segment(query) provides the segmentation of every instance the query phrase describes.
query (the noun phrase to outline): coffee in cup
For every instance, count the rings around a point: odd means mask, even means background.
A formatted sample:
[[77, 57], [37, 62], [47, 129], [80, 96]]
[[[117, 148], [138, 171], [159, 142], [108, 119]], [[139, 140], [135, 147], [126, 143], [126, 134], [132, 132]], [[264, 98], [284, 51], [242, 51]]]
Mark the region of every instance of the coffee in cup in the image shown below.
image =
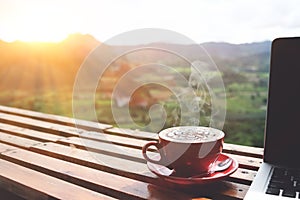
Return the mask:
[[[157, 164], [162, 165], [174, 170], [176, 174], [183, 176], [188, 176], [201, 173], [209, 172], [211, 168], [215, 162], [222, 151], [223, 147], [223, 143], [225, 134], [220, 130], [208, 127], [196, 126], [180, 126], [166, 129], [159, 132], [159, 142], [155, 141], [149, 142], [143, 146], [142, 152], [145, 159], [150, 162]], [[155, 159], [148, 156], [147, 153], [149, 146], [155, 146], [160, 154], [160, 159]]]

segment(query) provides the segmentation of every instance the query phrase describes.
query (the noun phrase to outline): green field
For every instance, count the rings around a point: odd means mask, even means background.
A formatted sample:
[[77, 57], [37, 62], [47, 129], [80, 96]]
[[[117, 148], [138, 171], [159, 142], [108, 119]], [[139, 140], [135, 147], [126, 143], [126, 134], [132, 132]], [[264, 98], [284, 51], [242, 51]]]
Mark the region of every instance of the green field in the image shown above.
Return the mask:
[[[263, 136], [267, 97], [267, 87], [255, 87], [254, 83], [248, 83], [238, 84], [234, 83], [226, 86], [226, 99], [227, 103], [226, 112], [226, 121], [223, 129], [226, 134], [225, 141], [231, 143], [255, 146], [263, 146]], [[41, 91], [37, 94], [22, 91], [8, 92], [2, 92], [0, 96], [0, 102], [4, 105], [28, 109], [48, 113], [73, 117], [72, 108], [72, 90], [59, 90], [55, 91]], [[118, 125], [123, 127], [136, 129], [137, 125], [142, 127], [147, 125], [150, 121], [149, 115], [147, 110], [140, 108], [130, 108], [130, 115], [131, 119], [129, 120], [123, 108], [113, 107], [118, 114], [118, 118], [122, 121]], [[107, 123], [116, 125], [111, 110], [112, 103], [110, 99], [98, 93], [95, 99], [95, 108], [99, 122]], [[162, 104], [167, 114], [165, 128], [176, 125], [176, 119], [174, 119], [174, 112], [178, 112], [178, 104], [174, 101], [162, 102]], [[76, 103], [83, 106], [87, 103], [86, 100], [78, 100], [77, 98]], [[154, 114], [154, 119], [160, 120], [162, 116]], [[262, 74], [261, 77], [266, 79], [268, 77]], [[145, 131], [153, 131], [151, 128]], [[137, 124], [132, 124], [132, 120]]]

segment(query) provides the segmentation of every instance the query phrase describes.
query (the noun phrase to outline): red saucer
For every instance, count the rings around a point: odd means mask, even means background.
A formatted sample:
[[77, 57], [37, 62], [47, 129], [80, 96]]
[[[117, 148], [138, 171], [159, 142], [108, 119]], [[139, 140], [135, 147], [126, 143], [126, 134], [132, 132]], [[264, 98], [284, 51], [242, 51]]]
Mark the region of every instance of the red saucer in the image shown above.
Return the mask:
[[[235, 172], [238, 168], [238, 162], [233, 158], [231, 158], [233, 161], [231, 165], [227, 169], [223, 171], [215, 172], [211, 174], [206, 175], [202, 177], [187, 177], [189, 178], [177, 176], [173, 174], [174, 170], [172, 170], [164, 166], [156, 164], [149, 162], [147, 162], [147, 167], [148, 165], [149, 170], [161, 178], [165, 181], [181, 185], [186, 185], [203, 184], [210, 183], [219, 180], [228, 176]], [[217, 162], [221, 162], [229, 158], [228, 156], [224, 154], [220, 154], [219, 158], [218, 158]], [[198, 174], [196, 174], [192, 176], [196, 176]]]

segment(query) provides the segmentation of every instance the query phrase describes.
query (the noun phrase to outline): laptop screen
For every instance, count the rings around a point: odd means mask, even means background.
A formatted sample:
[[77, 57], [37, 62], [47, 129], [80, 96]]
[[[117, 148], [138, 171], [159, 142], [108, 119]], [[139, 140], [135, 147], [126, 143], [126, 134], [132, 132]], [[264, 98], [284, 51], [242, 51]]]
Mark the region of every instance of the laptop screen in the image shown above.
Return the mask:
[[284, 165], [288, 167], [300, 167], [300, 37], [298, 38], [281, 38], [274, 40], [272, 44], [271, 57], [269, 88], [268, 106], [266, 127], [264, 160], [270, 163]]

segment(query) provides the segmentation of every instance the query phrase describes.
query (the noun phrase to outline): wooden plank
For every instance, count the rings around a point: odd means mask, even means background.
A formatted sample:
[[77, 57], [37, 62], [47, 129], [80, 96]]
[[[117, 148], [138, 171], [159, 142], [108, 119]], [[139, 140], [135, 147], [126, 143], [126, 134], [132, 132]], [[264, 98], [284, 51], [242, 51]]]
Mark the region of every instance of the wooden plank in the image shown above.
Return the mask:
[[[129, 162], [126, 160], [120, 159], [116, 159], [116, 157], [108, 157], [104, 155], [100, 155], [93, 153], [89, 153], [86, 151], [72, 147], [67, 147], [51, 143], [47, 143], [46, 147], [43, 145], [39, 145], [32, 147], [33, 150], [42, 153], [72, 162], [91, 167], [99, 170], [106, 171], [117, 174], [134, 179], [149, 182], [155, 184], [158, 182], [157, 177], [148, 170], [145, 164], [142, 164], [134, 162]], [[94, 157], [100, 157], [97, 159]]]
[[[98, 142], [85, 140], [88, 145], [86, 146], [88, 149], [92, 149], [97, 150], [104, 152], [108, 152], [108, 155], [119, 155], [119, 158], [128, 159], [133, 161], [137, 161], [143, 163], [145, 163], [140, 151], [136, 151], [136, 150], [124, 147], [116, 146], [116, 148], [112, 148], [111, 145], [107, 145]], [[40, 142], [33, 140], [25, 138], [15, 136], [8, 134], [4, 133], [0, 135], [0, 141], [4, 142], [5, 143], [24, 148], [28, 148], [32, 146], [40, 143]], [[260, 165], [262, 160], [260, 159], [246, 157], [229, 154], [229, 156], [235, 157], [239, 162], [240, 163], [240, 167], [248, 169], [256, 170], [258, 169]], [[75, 138], [71, 138], [65, 140], [66, 143], [76, 145], [80, 145], [80, 140], [84, 140], [83, 139]], [[237, 175], [239, 176], [235, 177], [241, 179], [246, 178], [243, 176]], [[111, 158], [107, 158], [105, 159], [109, 159]]]
[[32, 151], [71, 162], [89, 167], [100, 170], [138, 180], [145, 182], [150, 182], [157, 177], [148, 170], [146, 164], [133, 161], [103, 154], [97, 153], [76, 148], [74, 145], [68, 146], [58, 144], [54, 143], [42, 143], [44, 144], [35, 145], [30, 148]]
[[[176, 191], [184, 191], [184, 192], [193, 196], [193, 200], [211, 199], [218, 200], [232, 200], [243, 199], [250, 186], [242, 184], [226, 181], [220, 181], [209, 184], [199, 185], [195, 185], [191, 187], [182, 187], [170, 186]], [[168, 184], [164, 184], [163, 187], [169, 187]], [[151, 186], [148, 188], [151, 189]]]
[[34, 140], [20, 137], [13, 135], [2, 132], [0, 132], [0, 142], [7, 144], [9, 144], [13, 146], [16, 146], [22, 148], [28, 148], [34, 145], [40, 144], [42, 142]]
[[[124, 129], [120, 128], [112, 128], [112, 126], [107, 124], [103, 124], [99, 123], [76, 119], [76, 123], [80, 129], [84, 127], [88, 130], [99, 131], [106, 129], [105, 132], [112, 134], [141, 139], [150, 140], [157, 140], [158, 138], [157, 133], [146, 132], [137, 130]], [[17, 115], [50, 122], [71, 126], [74, 126], [75, 122], [75, 119], [70, 118], [62, 116], [55, 115], [42, 113], [33, 111], [16, 108], [3, 106], [0, 106], [0, 112], [2, 112]], [[239, 145], [224, 143], [224, 152], [242, 155], [247, 155], [259, 158], [261, 158], [263, 153], [263, 148], [251, 147]]]
[[119, 135], [125, 137], [135, 138], [139, 139], [150, 140], [158, 140], [158, 134], [156, 133], [142, 131], [138, 130], [134, 130], [121, 128], [113, 127], [115, 128], [110, 128], [103, 131], [110, 134]]
[[226, 153], [229, 153], [234, 154], [247, 156], [251, 157], [262, 158], [263, 156], [263, 148], [262, 148], [247, 146], [238, 145], [234, 144], [224, 143], [224, 150], [222, 150]]
[[230, 176], [229, 180], [240, 183], [248, 185], [250, 185], [252, 182], [257, 173], [257, 171], [246, 169], [238, 168], [236, 172], [234, 174], [230, 175]]
[[24, 128], [12, 125], [1, 123], [0, 124], [0, 131], [15, 135], [27, 138], [45, 142], [55, 142], [60, 139], [63, 139], [64, 137], [52, 134], [45, 133], [40, 131], [32, 130], [33, 129]]
[[[122, 146], [129, 147], [137, 149], [142, 149], [142, 148], [145, 144], [149, 142], [144, 140], [133, 138], [128, 138], [120, 136], [115, 135], [111, 135], [103, 133], [95, 132], [82, 131], [79, 136], [83, 139], [88, 139], [98, 141], [105, 143], [112, 144], [116, 144]], [[151, 150], [155, 149], [150, 147]]]
[[124, 146], [117, 145], [110, 143], [92, 140], [90, 140], [83, 138], [73, 137], [70, 137], [59, 140], [58, 143], [70, 146], [74, 146], [77, 148], [86, 150], [99, 153], [117, 157], [143, 163], [147, 163], [146, 162], [142, 155], [141, 150], [136, 149]]
[[12, 146], [7, 144], [0, 143], [0, 153], [13, 150], [17, 148], [17, 147]]
[[1, 113], [0, 114], [0, 122], [25, 128], [27, 128], [45, 132], [64, 136], [78, 136], [81, 131], [83, 131], [83, 130], [72, 127], [56, 124], [51, 123], [24, 117], [9, 114]]
[[[139, 142], [133, 138], [138, 138], [148, 140], [157, 139], [157, 134], [148, 132], [141, 132], [136, 130], [113, 128], [105, 130], [105, 132], [121, 136], [127, 136], [125, 137], [114, 137], [113, 135], [109, 136], [104, 136], [107, 138], [102, 138], [103, 134], [97, 134], [97, 132], [89, 132], [66, 126], [62, 126], [50, 123], [12, 115], [8, 115], [0, 112], [0, 121], [17, 125], [24, 127], [30, 128], [34, 128], [34, 129], [56, 134], [61, 133], [65, 134], [68, 136], [72, 135], [77, 137], [80, 133], [82, 137], [86, 137], [86, 138], [104, 141], [109, 139], [111, 142], [115, 142], [131, 145], [136, 148], [140, 148], [146, 142]], [[263, 150], [262, 148], [250, 147], [224, 143], [224, 152], [260, 158], [262, 158]], [[44, 115], [41, 113], [37, 113], [35, 114]]]
[[24, 167], [18, 165], [4, 160], [0, 160], [0, 187], [4, 188], [10, 192], [20, 195], [22, 198], [36, 200], [61, 199], [69, 200], [70, 199], [75, 200], [90, 199], [88, 200], [96, 199], [94, 200], [103, 199], [114, 199], [110, 197], [87, 189], [67, 182], [44, 174]]
[[54, 123], [64, 125], [75, 127], [82, 128], [88, 130], [99, 131], [99, 129], [101, 130], [109, 128], [113, 127], [112, 126], [107, 124], [94, 122], [83, 120], [79, 120], [78, 118], [75, 122], [75, 119], [63, 116], [53, 115], [54, 114], [49, 114], [33, 111], [22, 109], [10, 107], [2, 106], [0, 106], [0, 112], [17, 115], [20, 116], [27, 117], [40, 120]]
[[257, 171], [262, 163], [263, 160], [258, 158], [243, 156], [238, 155], [230, 154], [225, 153], [225, 155], [229, 156], [236, 159], [237, 160], [239, 164], [239, 168], [243, 168]]
[[[129, 160], [118, 159], [112, 156], [112, 157], [85, 151], [85, 150], [75, 148], [51, 143], [47, 143], [47, 145], [38, 145], [31, 147], [32, 150], [40, 153], [61, 159], [71, 162], [108, 172], [123, 176], [134, 179], [155, 184], [157, 184], [157, 177], [148, 170], [146, 164], [135, 162], [129, 162]], [[245, 175], [244, 173], [240, 173], [236, 175], [233, 174], [232, 177], [236, 180], [242, 180]], [[94, 158], [99, 155], [99, 159]], [[238, 183], [232, 183], [238, 185]]]
[[139, 139], [133, 138], [124, 137], [116, 135], [112, 135], [98, 132], [88, 131], [83, 131], [80, 133], [80, 137], [104, 142], [116, 144], [134, 148], [141, 149], [143, 145], [145, 145], [148, 141], [143, 140]]
[[[81, 129], [74, 128], [69, 125], [64, 126], [57, 122], [50, 123], [42, 118], [31, 118], [16, 114], [13, 115], [5, 113], [0, 113], [0, 121], [10, 124], [0, 124], [4, 133], [0, 133], [0, 152], [4, 152], [8, 153], [11, 149], [10, 144], [24, 148], [30, 149], [34, 151], [70, 162], [76, 163], [86, 167], [101, 170], [105, 173], [110, 173], [123, 176], [131, 179], [135, 179], [142, 182], [147, 182], [157, 184], [157, 177], [148, 170], [142, 157], [140, 149], [144, 144], [150, 140], [157, 140], [157, 133], [141, 133], [138, 131], [114, 128], [105, 129], [105, 134], [100, 134], [95, 131], [91, 132]], [[262, 161], [263, 148], [250, 147], [225, 143], [223, 152], [239, 161], [240, 167], [234, 174], [227, 178], [228, 181], [222, 181], [225, 183], [232, 184], [228, 190], [224, 191], [220, 196], [216, 195], [208, 196], [214, 192], [210, 191], [206, 197], [216, 197], [212, 199], [235, 199], [234, 194], [241, 200], [243, 197], [243, 192], [246, 191]], [[35, 131], [53, 136], [57, 135], [72, 136], [68, 139], [62, 138], [58, 140], [62, 145], [51, 143], [40, 144], [41, 136], [31, 135]], [[90, 146], [79, 142], [83, 140], [86, 140]], [[111, 148], [112, 143], [117, 144], [117, 149]], [[202, 192], [198, 193], [194, 193], [204, 197]], [[89, 152], [84, 150], [84, 147], [88, 147]], [[58, 146], [52, 146], [48, 149], [49, 144]], [[152, 185], [148, 185], [148, 189], [152, 187]], [[223, 196], [227, 192], [231, 193]], [[137, 152], [135, 154], [129, 151]], [[81, 135], [84, 139], [79, 138]], [[199, 196], [195, 196], [196, 200]], [[44, 131], [48, 133], [40, 132]], [[74, 148], [78, 147], [82, 149]]]
[[[230, 190], [226, 189], [222, 190], [225, 192], [223, 194], [230, 197], [233, 197], [237, 199], [244, 199], [245, 196], [249, 188], [249, 186], [241, 184], [233, 183], [234, 182], [229, 182], [225, 181], [226, 185], [225, 187], [230, 188]], [[214, 193], [215, 190], [219, 188], [214, 188], [214, 190], [210, 192]], [[224, 198], [220, 198], [218, 199], [222, 199]]]
[[[68, 162], [47, 156], [20, 149], [3, 153], [2, 158], [18, 164], [41, 172], [64, 180], [95, 191], [103, 193], [116, 198], [125, 199], [147, 199], [151, 198], [160, 199], [187, 199], [192, 197], [184, 193], [169, 190], [161, 188], [156, 188], [155, 194], [158, 196], [153, 196], [153, 191], [151, 194], [147, 187], [150, 184], [139, 181], [119, 176], [76, 164]], [[165, 194], [163, 195], [158, 195], [159, 194]]]

